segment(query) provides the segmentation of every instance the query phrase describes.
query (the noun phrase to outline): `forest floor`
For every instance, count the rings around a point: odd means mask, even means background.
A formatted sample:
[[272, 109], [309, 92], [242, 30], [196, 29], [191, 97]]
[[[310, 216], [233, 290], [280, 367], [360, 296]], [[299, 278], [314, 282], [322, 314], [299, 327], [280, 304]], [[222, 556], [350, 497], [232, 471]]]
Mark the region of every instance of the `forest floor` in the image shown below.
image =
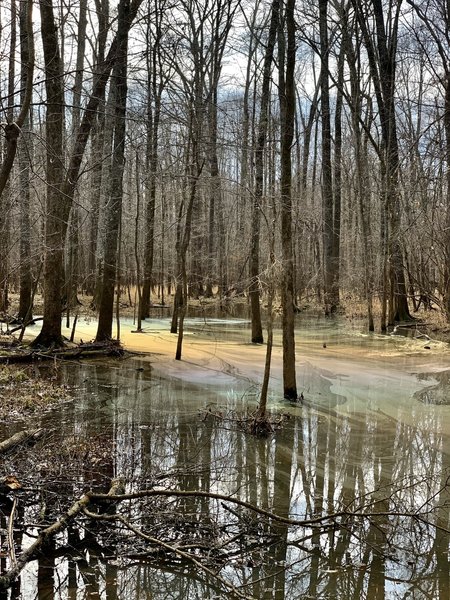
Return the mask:
[[34, 365], [1, 365], [0, 370], [0, 421], [5, 422], [24, 420], [38, 412], [42, 413], [55, 405], [73, 399], [69, 387], [56, 383], [56, 373], [46, 372], [44, 376], [41, 369]]

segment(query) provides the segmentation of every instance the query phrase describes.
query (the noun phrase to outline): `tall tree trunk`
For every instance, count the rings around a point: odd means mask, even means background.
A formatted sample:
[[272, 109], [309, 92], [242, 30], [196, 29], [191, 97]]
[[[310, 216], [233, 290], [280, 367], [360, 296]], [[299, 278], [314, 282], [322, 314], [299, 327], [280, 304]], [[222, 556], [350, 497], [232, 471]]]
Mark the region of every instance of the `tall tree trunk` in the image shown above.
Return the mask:
[[46, 129], [46, 144], [47, 148], [46, 179], [47, 184], [45, 238], [46, 251], [44, 269], [44, 317], [42, 330], [32, 345], [46, 347], [63, 345], [61, 330], [62, 299], [61, 294], [64, 282], [64, 270], [63, 265], [65, 236], [70, 205], [62, 190], [64, 180], [63, 153], [64, 92], [61, 74], [61, 61], [58, 40], [58, 34], [53, 12], [52, 0], [40, 0], [41, 30], [45, 64], [45, 83], [47, 100]]
[[[446, 314], [447, 322], [450, 322], [450, 61], [445, 75], [445, 93], [444, 116], [444, 121], [446, 144], [446, 151], [445, 155], [447, 168], [446, 185], [447, 183], [446, 200], [446, 219], [445, 223], [446, 227], [445, 246], [445, 250], [444, 254], [445, 258], [444, 285], [443, 295], [444, 299], [444, 309]], [[447, 32], [449, 29], [449, 24], [447, 21]], [[450, 6], [448, 17], [450, 21]]]
[[249, 158], [250, 124], [250, 102], [251, 70], [257, 45], [255, 33], [255, 26], [259, 1], [256, 4], [252, 14], [252, 19], [249, 25], [250, 33], [249, 46], [247, 58], [246, 73], [242, 104], [242, 142], [240, 162], [240, 174], [239, 191], [240, 199], [237, 217], [237, 228], [239, 235], [244, 236], [246, 233], [246, 225], [245, 223], [250, 194], [249, 194], [251, 183]]
[[334, 139], [334, 174], [333, 197], [333, 216], [331, 264], [332, 285], [331, 286], [331, 300], [330, 304], [336, 311], [340, 304], [340, 253], [341, 219], [342, 183], [342, 119], [344, 76], [344, 61], [345, 53], [341, 47], [338, 60], [338, 78], [336, 95]]
[[[31, 137], [28, 130], [29, 124], [29, 110], [27, 110], [22, 129], [22, 138], [19, 147], [20, 195], [21, 199], [20, 206], [20, 286], [18, 319], [23, 321], [32, 319], [32, 291], [33, 287], [31, 265], [31, 234], [30, 211], [30, 167]], [[29, 6], [22, 2], [19, 13], [20, 33], [21, 73], [20, 77], [21, 85], [21, 106], [26, 102], [26, 95], [27, 83], [33, 63], [33, 56], [31, 58], [28, 38], [30, 33], [27, 23]]]
[[[387, 213], [387, 243], [389, 266], [387, 276], [389, 280], [389, 301], [388, 320], [390, 325], [397, 321], [410, 320], [401, 243], [400, 197], [399, 184], [399, 152], [397, 132], [395, 104], [396, 64], [398, 29], [401, 1], [397, 4], [391, 2], [390, 10], [387, 12], [381, 0], [371, 0], [375, 24], [375, 30], [372, 35], [368, 28], [367, 19], [361, 0], [352, 0], [354, 5], [368, 55], [369, 65], [378, 105], [383, 145], [382, 169], [384, 190]], [[386, 28], [385, 13], [390, 20]]]
[[[51, 185], [50, 201], [47, 197], [47, 229], [49, 236], [46, 245], [46, 264], [48, 264], [49, 276], [45, 278], [44, 293], [44, 318], [41, 332], [33, 343], [42, 346], [60, 345], [62, 341], [61, 330], [61, 299], [60, 294], [63, 271], [63, 252], [56, 249], [61, 245], [57, 238], [65, 238], [70, 211], [88, 139], [97, 113], [97, 109], [101, 100], [119, 49], [117, 33], [107, 55], [94, 77], [93, 87], [80, 123], [64, 180], [60, 190]], [[55, 129], [55, 137], [58, 126], [62, 130], [63, 117], [62, 113], [63, 101], [60, 60], [58, 41], [51, 2], [47, 0], [41, 0], [41, 14], [45, 14], [41, 28], [46, 66], [50, 76], [46, 76], [46, 85], [49, 86], [50, 98], [53, 87], [57, 88], [58, 102], [51, 103], [46, 114], [51, 117], [54, 112], [57, 122], [50, 118], [50, 133]], [[133, 0], [130, 10], [129, 27], [137, 12], [142, 0]], [[62, 155], [55, 154], [54, 168], [62, 168]], [[59, 203], [56, 197], [60, 197]]]
[[118, 9], [117, 40], [118, 46], [116, 60], [112, 75], [112, 84], [114, 89], [115, 107], [115, 112], [113, 138], [111, 186], [110, 191], [104, 257], [103, 276], [99, 312], [99, 322], [95, 341], [104, 341], [112, 338], [112, 329], [115, 281], [116, 277], [118, 246], [120, 242], [120, 227], [122, 211], [123, 189], [123, 178], [125, 158], [126, 111], [128, 86], [127, 79], [127, 71], [128, 33], [131, 25], [130, 0], [120, 0]]
[[[11, 191], [10, 182], [8, 181], [0, 198], [0, 308], [0, 312], [6, 312], [9, 304], [8, 297], [9, 280], [10, 244], [11, 205]], [[16, 0], [12, 0], [11, 5], [11, 30], [9, 44], [8, 85], [8, 93], [6, 114], [7, 118], [7, 123], [12, 125], [14, 121], [14, 102], [15, 66], [16, 62], [15, 57], [16, 51], [17, 29], [17, 11]], [[6, 128], [5, 126], [6, 148], [6, 156], [8, 153], [8, 147], [9, 143]], [[14, 143], [17, 147], [17, 138]]]
[[136, 282], [138, 302], [136, 332], [142, 332], [142, 309], [141, 311], [142, 301], [141, 274], [141, 265], [139, 247], [139, 231], [140, 217], [141, 195], [140, 188], [141, 190], [141, 181], [139, 155], [137, 151], [135, 160], [136, 170], [136, 212], [134, 232], [134, 254], [136, 266]]
[[[352, 122], [354, 141], [356, 180], [356, 194], [360, 215], [365, 279], [364, 283], [367, 306], [369, 332], [374, 330], [373, 309], [373, 294], [374, 280], [373, 269], [372, 236], [370, 228], [370, 193], [370, 187], [368, 175], [368, 163], [367, 148], [363, 141], [361, 124], [363, 120], [362, 109], [362, 93], [360, 87], [360, 58], [355, 51], [352, 41], [352, 35], [359, 35], [358, 31], [351, 32], [348, 22], [348, 12], [343, 9], [341, 19], [343, 24], [342, 47], [346, 55], [350, 77], [351, 101]], [[366, 117], [366, 130], [370, 130], [371, 114]], [[338, 93], [341, 88], [339, 85]]]
[[287, 0], [285, 14], [287, 47], [285, 42], [284, 31], [280, 31], [278, 42], [280, 59], [279, 64], [279, 89], [281, 132], [281, 220], [282, 268], [282, 286], [281, 293], [282, 315], [283, 367], [283, 385], [284, 397], [291, 400], [297, 400], [297, 393], [295, 359], [294, 302], [293, 267], [292, 228], [292, 167], [291, 150], [294, 137], [295, 111], [296, 102], [294, 78], [296, 53], [294, 8], [296, 0]]
[[264, 60], [259, 122], [258, 127], [255, 151], [255, 187], [252, 207], [251, 230], [250, 271], [250, 283], [249, 290], [251, 310], [251, 343], [263, 343], [260, 301], [260, 284], [259, 280], [260, 272], [260, 226], [264, 187], [264, 158], [267, 136], [269, 112], [270, 86], [272, 66], [278, 26], [280, 5], [279, 0], [272, 0], [271, 15], [269, 31]]
[[[76, 203], [71, 206], [70, 229], [68, 237], [68, 245], [66, 254], [65, 287], [65, 298], [67, 310], [67, 327], [69, 327], [70, 310], [76, 305], [79, 277], [79, 267], [80, 263], [79, 256], [79, 207]], [[87, 0], [80, 0], [78, 20], [77, 43], [76, 68], [74, 85], [72, 91], [73, 95], [72, 118], [72, 137], [74, 137], [79, 128], [81, 111], [81, 101], [84, 67], [86, 40], [87, 14]]]
[[334, 290], [335, 277], [334, 270], [335, 264], [333, 260], [333, 196], [331, 150], [331, 127], [329, 81], [329, 51], [328, 28], [328, 0], [319, 0], [320, 53], [321, 61], [321, 97], [320, 101], [321, 109], [322, 139], [322, 195], [323, 217], [323, 259], [325, 315], [334, 314], [337, 308]]
[[[161, 107], [161, 99], [165, 83], [159, 62], [161, 49], [160, 44], [162, 32], [161, 27], [162, 9], [157, 2], [154, 20], [155, 26], [155, 38], [152, 45], [150, 25], [148, 25], [147, 36], [147, 42], [151, 49], [147, 63], [147, 160], [146, 164], [147, 176], [146, 194], [147, 198], [146, 211], [146, 223], [144, 249], [144, 269], [141, 314], [142, 319], [148, 318], [150, 314], [152, 275], [154, 259], [154, 242], [157, 174], [158, 162], [158, 142]], [[159, 82], [156, 78], [159, 67]]]
[[[222, 232], [218, 229], [216, 221], [220, 210], [220, 204], [222, 200], [221, 183], [219, 172], [217, 149], [217, 85], [212, 83], [211, 97], [208, 108], [209, 148], [209, 160], [210, 182], [208, 232], [208, 267], [205, 294], [208, 298], [213, 296], [213, 286], [217, 278], [217, 255], [216, 250], [222, 242]], [[223, 282], [219, 278], [218, 282], [219, 288], [219, 295], [221, 295]]]
[[188, 286], [186, 263], [186, 259], [190, 241], [192, 229], [192, 222], [194, 209], [197, 193], [197, 186], [202, 170], [203, 166], [200, 162], [199, 149], [199, 130], [201, 115], [202, 109], [197, 103], [195, 112], [196, 113], [191, 122], [192, 158], [189, 170], [188, 197], [184, 222], [184, 231], [178, 236], [177, 245], [177, 254], [179, 269], [177, 287], [179, 313], [178, 320], [178, 334], [175, 360], [181, 360], [184, 329], [184, 321], [187, 310]]
[[[88, 270], [86, 284], [86, 293], [94, 296], [93, 305], [95, 309], [95, 300], [96, 278], [98, 267], [98, 233], [100, 206], [102, 194], [102, 178], [104, 162], [103, 160], [105, 137], [105, 88], [99, 90], [98, 103], [92, 126], [92, 136], [90, 153], [92, 169], [91, 174], [90, 201], [88, 258], [87, 262]], [[109, 25], [109, 0], [96, 0], [96, 14], [99, 25], [97, 40], [97, 49], [95, 73], [98, 78], [100, 74], [100, 69], [105, 59], [106, 42]]]

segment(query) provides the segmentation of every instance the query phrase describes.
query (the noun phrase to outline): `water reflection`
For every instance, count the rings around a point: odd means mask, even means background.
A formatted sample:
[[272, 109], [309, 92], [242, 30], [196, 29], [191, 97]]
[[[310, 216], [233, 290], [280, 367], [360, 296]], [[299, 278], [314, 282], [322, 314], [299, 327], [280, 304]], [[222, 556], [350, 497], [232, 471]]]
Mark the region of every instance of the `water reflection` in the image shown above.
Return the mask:
[[437, 384], [428, 387], [416, 393], [415, 397], [425, 404], [444, 405], [450, 405], [450, 370], [448, 370], [435, 373], [421, 373], [418, 378], [422, 381], [432, 382], [437, 381]]
[[[62, 367], [62, 378], [77, 389], [77, 400], [43, 416], [37, 424], [58, 430], [51, 435], [64, 442], [70, 455], [70, 439], [78, 450], [72, 454], [72, 470], [46, 486], [49, 506], [63, 479], [71, 482], [74, 499], [88, 487], [106, 490], [112, 477], [125, 476], [129, 490], [153, 486], [201, 490], [229, 494], [286, 517], [315, 518], [327, 513], [344, 512], [338, 519], [339, 527], [288, 528], [286, 524], [268, 523], [246, 513], [237, 513], [204, 497], [172, 499], [170, 515], [158, 513], [156, 501], [142, 501], [135, 515], [148, 534], [171, 536], [182, 545], [186, 525], [198, 532], [199, 540], [207, 539], [217, 522], [234, 524], [240, 519], [248, 519], [256, 541], [247, 560], [225, 568], [225, 575], [253, 598], [284, 600], [301, 598], [354, 599], [428, 598], [449, 600], [449, 507], [450, 447], [448, 406], [422, 405], [423, 396], [414, 396], [423, 381], [428, 387], [420, 394], [434, 393], [426, 377], [409, 375], [395, 379], [390, 372], [367, 372], [351, 375], [328, 371], [325, 360], [302, 371], [302, 386], [308, 390], [307, 403], [299, 408], [279, 404], [291, 417], [273, 439], [258, 440], [241, 432], [234, 424], [203, 416], [202, 408], [237, 411], [246, 409], [248, 385], [238, 379], [231, 385], [200, 386], [179, 379], [162, 377], [147, 361], [129, 360], [112, 364], [94, 363]], [[223, 598], [227, 595], [195, 570], [176, 560], [155, 562], [144, 543], [135, 545], [134, 556], [124, 561], [99, 528], [70, 530], [58, 539], [58, 545], [24, 571], [18, 588], [9, 592], [8, 598], [105, 599]], [[308, 339], [340, 342], [340, 325], [330, 331], [318, 321]], [[433, 374], [433, 379], [445, 394], [449, 387], [448, 374]], [[431, 508], [431, 520], [441, 528], [436, 529], [418, 514], [414, 519], [405, 515]], [[1, 504], [1, 532], [7, 528], [8, 505]], [[28, 506], [25, 520], [37, 523], [36, 506]], [[386, 343], [373, 336], [367, 344], [373, 351]], [[230, 335], [240, 335], [240, 323], [228, 325]], [[372, 518], [354, 517], [354, 512], [381, 513]], [[193, 332], [204, 326], [195, 320], [190, 324]], [[202, 337], [221, 324], [212, 322]], [[183, 526], [177, 534], [177, 523], [181, 518]], [[40, 465], [41, 475], [45, 479], [45, 465]], [[12, 458], [5, 468], [14, 467]]]

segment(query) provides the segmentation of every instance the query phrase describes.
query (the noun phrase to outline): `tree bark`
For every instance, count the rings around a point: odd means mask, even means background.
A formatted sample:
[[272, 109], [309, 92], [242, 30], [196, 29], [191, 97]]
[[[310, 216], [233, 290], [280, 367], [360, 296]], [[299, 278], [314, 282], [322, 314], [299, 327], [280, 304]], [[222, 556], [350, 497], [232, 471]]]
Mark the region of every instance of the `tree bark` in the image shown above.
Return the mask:
[[112, 158], [112, 172], [106, 232], [102, 285], [99, 312], [99, 322], [95, 341], [104, 341], [112, 338], [112, 330], [114, 295], [114, 289], [116, 280], [117, 258], [122, 209], [123, 191], [123, 178], [125, 158], [126, 111], [128, 86], [127, 82], [128, 42], [128, 33], [131, 25], [130, 0], [121, 0], [118, 7], [117, 44], [117, 56], [112, 75], [112, 84], [114, 89], [115, 107]]
[[[63, 270], [63, 252], [59, 249], [61, 245], [60, 238], [64, 240], [67, 229], [69, 215], [73, 200], [83, 157], [96, 114], [118, 52], [118, 40], [116, 34], [105, 61], [99, 67], [94, 79], [93, 88], [86, 106], [76, 137], [65, 177], [59, 188], [52, 187], [55, 198], [51, 196], [47, 221], [51, 245], [46, 242], [46, 260], [49, 276], [45, 278], [44, 293], [44, 317], [42, 331], [33, 342], [34, 345], [49, 347], [62, 344], [61, 325], [61, 286]], [[50, 0], [41, 0], [45, 15], [49, 17], [49, 22], [43, 19], [42, 30], [44, 45], [44, 54], [47, 46], [47, 60], [50, 79], [47, 75], [46, 82], [51, 88], [61, 86], [60, 72], [56, 74], [55, 60], [61, 66], [59, 49], [52, 8]], [[53, 104], [48, 108], [56, 114], [58, 122], [63, 121], [61, 109], [58, 113], [58, 105], [62, 110], [63, 94], [58, 90], [59, 104]], [[142, 0], [132, 0], [129, 21], [130, 25], [137, 12]], [[54, 165], [62, 165], [62, 154], [55, 154]], [[56, 124], [51, 122], [51, 128], [56, 129]], [[55, 201], [58, 195], [60, 202]]]
[[[144, 268], [141, 315], [141, 320], [150, 317], [151, 290], [154, 255], [154, 242], [157, 174], [158, 162], [158, 141], [161, 110], [161, 100], [165, 84], [164, 76], [161, 70], [160, 58], [162, 33], [161, 28], [162, 8], [157, 5], [154, 20], [156, 29], [155, 38], [151, 44], [150, 24], [147, 33], [147, 43], [151, 47], [147, 67], [147, 159], [146, 168], [148, 181], [146, 187], [147, 202], [146, 209], [146, 223], [144, 249]], [[157, 78], [157, 72], [159, 68], [159, 82]]]
[[398, 23], [401, 3], [391, 5], [388, 15], [390, 20], [388, 29], [385, 22], [386, 11], [381, 0], [371, 0], [375, 24], [375, 30], [372, 35], [368, 28], [366, 15], [361, 0], [352, 0], [354, 5], [368, 55], [369, 67], [375, 90], [380, 117], [381, 132], [383, 144], [382, 169], [387, 218], [387, 244], [389, 268], [386, 275], [389, 279], [389, 298], [388, 323], [392, 324], [396, 321], [411, 320], [408, 304], [401, 243], [400, 197], [399, 184], [399, 152], [397, 132], [395, 104], [396, 66], [396, 56], [398, 36]]
[[61, 60], [58, 41], [57, 29], [53, 12], [52, 0], [40, 0], [41, 30], [45, 64], [45, 83], [47, 100], [46, 131], [47, 158], [46, 163], [46, 182], [47, 186], [46, 209], [45, 238], [46, 251], [44, 269], [44, 317], [42, 330], [32, 344], [36, 347], [40, 346], [47, 347], [64, 345], [61, 330], [62, 299], [61, 294], [64, 282], [64, 271], [63, 267], [65, 235], [70, 207], [70, 202], [63, 192], [64, 172], [63, 147], [64, 97], [63, 82], [61, 76]]
[[[18, 320], [32, 319], [32, 292], [33, 286], [31, 266], [31, 234], [30, 211], [30, 169], [31, 137], [28, 130], [29, 122], [29, 110], [27, 110], [22, 129], [22, 139], [19, 146], [20, 194], [21, 199], [20, 206], [20, 286]], [[28, 29], [27, 19], [29, 10], [27, 4], [21, 4], [19, 13], [20, 33], [21, 73], [20, 77], [21, 83], [21, 104], [26, 103], [26, 96], [27, 84], [34, 59], [30, 55], [30, 50], [28, 38], [30, 33]]]
[[329, 81], [329, 50], [328, 27], [328, 0], [319, 0], [320, 53], [321, 63], [321, 96], [320, 100], [322, 133], [322, 195], [323, 217], [323, 257], [325, 314], [330, 315], [337, 311], [336, 296], [334, 291], [335, 281], [333, 249], [333, 192], [331, 150], [331, 127]]
[[293, 264], [292, 233], [292, 167], [291, 150], [294, 137], [295, 111], [296, 106], [294, 77], [296, 52], [295, 37], [295, 25], [294, 12], [295, 0], [287, 0], [285, 13], [287, 46], [284, 39], [284, 31], [280, 32], [278, 43], [280, 56], [279, 65], [279, 89], [281, 132], [281, 228], [282, 260], [282, 288], [281, 292], [282, 314], [283, 372], [283, 385], [284, 397], [290, 400], [297, 400], [297, 393], [295, 359], [295, 330]]

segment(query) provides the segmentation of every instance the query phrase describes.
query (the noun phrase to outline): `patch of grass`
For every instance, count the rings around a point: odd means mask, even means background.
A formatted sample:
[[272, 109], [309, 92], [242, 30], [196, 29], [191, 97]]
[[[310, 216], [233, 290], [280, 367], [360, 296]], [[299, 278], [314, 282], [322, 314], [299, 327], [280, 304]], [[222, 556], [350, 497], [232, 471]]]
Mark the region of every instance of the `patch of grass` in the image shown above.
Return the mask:
[[29, 375], [22, 369], [16, 369], [12, 367], [8, 366], [3, 366], [0, 370], [0, 385], [11, 385], [21, 383], [25, 381], [29, 380]]

